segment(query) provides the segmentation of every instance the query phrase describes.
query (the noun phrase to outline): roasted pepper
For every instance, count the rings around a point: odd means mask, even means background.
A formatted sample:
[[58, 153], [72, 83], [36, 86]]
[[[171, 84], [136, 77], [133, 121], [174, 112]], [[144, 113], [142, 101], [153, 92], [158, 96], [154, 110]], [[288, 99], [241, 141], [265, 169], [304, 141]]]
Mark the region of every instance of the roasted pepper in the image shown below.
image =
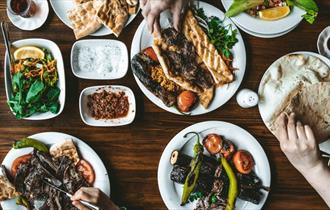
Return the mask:
[[32, 147], [39, 151], [47, 153], [49, 150], [47, 146], [41, 142], [37, 140], [30, 138], [22, 138], [21, 140], [17, 141], [14, 142], [13, 147], [15, 149], [19, 149], [23, 148]]
[[25, 198], [21, 196], [20, 196], [16, 198], [16, 205], [24, 206], [27, 210], [31, 210], [29, 201]]
[[223, 168], [224, 168], [229, 179], [229, 188], [228, 192], [227, 205], [225, 210], [233, 210], [235, 206], [235, 202], [238, 195], [238, 191], [237, 180], [235, 174], [232, 169], [228, 162], [227, 162], [226, 158], [222, 157], [221, 156], [221, 161]]

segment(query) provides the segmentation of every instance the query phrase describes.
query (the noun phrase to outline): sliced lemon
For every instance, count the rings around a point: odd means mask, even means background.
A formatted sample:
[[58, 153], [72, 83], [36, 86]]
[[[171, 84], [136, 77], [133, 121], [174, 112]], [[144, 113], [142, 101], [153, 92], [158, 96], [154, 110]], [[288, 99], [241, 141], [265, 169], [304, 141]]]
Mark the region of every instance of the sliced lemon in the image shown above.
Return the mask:
[[25, 47], [21, 47], [15, 50], [14, 55], [15, 60], [24, 59], [29, 58], [40, 59], [44, 58], [45, 54], [44, 53], [40, 48], [32, 46], [23, 46]]
[[272, 21], [273, 20], [277, 20], [287, 16], [290, 12], [290, 10], [289, 6], [282, 6], [280, 7], [276, 7], [259, 11], [259, 17], [264, 20], [268, 20]]

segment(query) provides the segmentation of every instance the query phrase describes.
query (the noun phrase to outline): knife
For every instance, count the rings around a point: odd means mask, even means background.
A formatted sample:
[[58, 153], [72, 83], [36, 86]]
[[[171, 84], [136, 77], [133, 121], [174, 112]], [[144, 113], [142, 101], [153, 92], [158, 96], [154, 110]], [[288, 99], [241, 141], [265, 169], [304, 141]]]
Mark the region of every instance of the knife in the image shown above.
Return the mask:
[[[70, 198], [73, 196], [73, 195], [67, 192], [52, 184], [45, 180], [42, 181], [51, 187], [61, 192]], [[80, 200], [81, 203], [87, 207], [88, 207], [94, 210], [101, 210], [100, 208], [86, 201]]]

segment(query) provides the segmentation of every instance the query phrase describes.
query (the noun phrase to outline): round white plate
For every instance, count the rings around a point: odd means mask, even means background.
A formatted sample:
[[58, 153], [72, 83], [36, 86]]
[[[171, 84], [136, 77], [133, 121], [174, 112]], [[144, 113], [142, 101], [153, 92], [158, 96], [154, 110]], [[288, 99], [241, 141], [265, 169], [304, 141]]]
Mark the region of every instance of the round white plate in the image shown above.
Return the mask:
[[[245, 71], [246, 65], [246, 52], [244, 43], [241, 35], [238, 31], [237, 35], [238, 43], [234, 46], [232, 50], [234, 58], [233, 63], [233, 67], [239, 69], [234, 72], [235, 76], [235, 81], [229, 84], [222, 87], [216, 88], [215, 95], [213, 100], [207, 110], [200, 105], [191, 111], [191, 115], [198, 115], [205, 114], [214, 110], [220, 107], [228, 101], [235, 93], [239, 87], [243, 79]], [[138, 53], [142, 50], [152, 45], [153, 41], [153, 37], [149, 32], [145, 21], [143, 21], [138, 28], [134, 36], [131, 48], [131, 59]], [[147, 98], [159, 107], [169, 112], [177, 114], [181, 114], [178, 110], [172, 107], [168, 107], [158, 98], [143, 85], [138, 78], [134, 75], [136, 81], [138, 85]], [[225, 14], [215, 7], [211, 5], [204, 2], [199, 2], [199, 6], [203, 8], [207, 16], [214, 16], [218, 17], [223, 20]], [[225, 21], [225, 25], [232, 24], [232, 29], [237, 29], [235, 25], [227, 18]], [[168, 25], [166, 18], [161, 17], [161, 25]]]
[[[52, 7], [56, 14], [63, 23], [72, 29], [73, 28], [71, 22], [68, 17], [67, 14], [67, 12], [75, 7], [75, 4], [73, 0], [50, 0], [50, 3]], [[101, 27], [101, 28], [91, 35], [92, 36], [103, 36], [107, 35], [112, 34], [112, 31], [106, 27], [104, 26]], [[139, 11], [136, 14], [132, 15], [130, 15], [128, 20], [126, 24], [126, 26], [131, 22], [132, 22], [134, 18], [135, 18]]]
[[[42, 133], [35, 134], [30, 137], [38, 140], [50, 146], [51, 145], [57, 143], [66, 139], [72, 139], [76, 146], [81, 157], [89, 162], [92, 166], [94, 170], [95, 174], [95, 179], [94, 186], [102, 190], [106, 195], [110, 196], [110, 182], [108, 174], [106, 169], [102, 161], [95, 151], [89, 146], [81, 140], [73, 136], [67, 134], [55, 132], [46, 132]], [[2, 163], [7, 169], [10, 169], [13, 162], [17, 157], [33, 152], [33, 148], [25, 148], [23, 149], [11, 149], [8, 153], [4, 159]], [[15, 199], [6, 201], [1, 202], [2, 209], [11, 210], [13, 209], [18, 210], [25, 210], [25, 208], [15, 205]]]
[[[295, 26], [300, 23], [303, 18], [302, 17], [305, 13], [306, 12], [300, 9], [301, 8], [294, 7], [293, 9], [288, 16], [279, 20], [273, 21], [268, 21], [253, 17], [245, 13], [244, 12], [236, 16], [231, 18], [233, 22], [244, 27], [246, 29], [255, 33], [270, 35], [275, 34], [283, 33], [283, 32], [287, 31]], [[233, 0], [221, 0], [221, 1], [223, 5], [226, 10], [227, 11], [233, 2]]]
[[[239, 149], [247, 150], [252, 154], [255, 161], [255, 168], [254, 170], [256, 174], [262, 181], [264, 186], [270, 187], [271, 181], [271, 173], [268, 159], [263, 149], [256, 139], [249, 133], [245, 130], [233, 124], [220, 121], [207, 121], [192, 125], [178, 133], [167, 145], [161, 157], [158, 169], [158, 184], [161, 196], [168, 209], [183, 210], [187, 210], [194, 209], [196, 203], [189, 203], [184, 206], [180, 206], [180, 202], [183, 189], [183, 185], [175, 183], [170, 179], [170, 174], [173, 167], [170, 163], [170, 157], [173, 150], [181, 150], [186, 154], [192, 156], [193, 154], [193, 147], [196, 141], [191, 135], [184, 139], [185, 134], [189, 132], [200, 132], [202, 137], [212, 133], [216, 133], [233, 142], [237, 147]], [[268, 192], [263, 191], [264, 196], [259, 205], [254, 204], [243, 200], [237, 199], [235, 209], [245, 209], [256, 210], [261, 209], [267, 198]]]
[[33, 17], [26, 18], [20, 17], [22, 16], [12, 14], [7, 8], [7, 14], [10, 21], [18, 28], [22, 30], [31, 31], [36, 29], [40, 27], [44, 24], [47, 19], [49, 12], [49, 6], [47, 1], [43, 0], [34, 0], [35, 4], [36, 2], [37, 10]]
[[[260, 98], [264, 98], [262, 94], [261, 95], [261, 90], [264, 89], [264, 84], [266, 84], [265, 80], [267, 79], [266, 75], [269, 75], [272, 68], [278, 61], [279, 60], [285, 56], [292, 54], [303, 54], [317, 57], [318, 58], [330, 67], [330, 60], [327, 58], [319, 54], [312, 52], [303, 51], [299, 51], [297, 52], [293, 52], [282, 56], [272, 63], [265, 72], [260, 82], [258, 90], [258, 94]], [[269, 128], [266, 122], [266, 117], [269, 111], [269, 110], [267, 107], [263, 106], [262, 107], [260, 103], [258, 105], [259, 112], [264, 123], [268, 129], [272, 132]]]
[[327, 45], [327, 42], [330, 42], [330, 26], [328, 26], [322, 31], [318, 37], [317, 43], [318, 53], [330, 59], [330, 50]]

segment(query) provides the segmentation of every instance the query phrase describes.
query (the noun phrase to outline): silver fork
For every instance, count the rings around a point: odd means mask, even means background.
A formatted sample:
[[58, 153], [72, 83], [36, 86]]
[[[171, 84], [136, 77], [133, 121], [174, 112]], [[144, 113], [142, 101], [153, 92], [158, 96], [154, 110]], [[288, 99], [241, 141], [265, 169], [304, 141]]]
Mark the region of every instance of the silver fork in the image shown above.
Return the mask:
[[[14, 58], [11, 52], [11, 46], [9, 36], [8, 24], [7, 23], [2, 21], [0, 25], [1, 27], [2, 37], [3, 35], [4, 43], [6, 48], [7, 54], [9, 60], [9, 64], [10, 68], [9, 67], [9, 72], [7, 72], [8, 77], [7, 78], [10, 85], [7, 86], [11, 88], [12, 87], [11, 74], [12, 70], [14, 70]], [[8, 69], [5, 67], [4, 69], [8, 71]]]

